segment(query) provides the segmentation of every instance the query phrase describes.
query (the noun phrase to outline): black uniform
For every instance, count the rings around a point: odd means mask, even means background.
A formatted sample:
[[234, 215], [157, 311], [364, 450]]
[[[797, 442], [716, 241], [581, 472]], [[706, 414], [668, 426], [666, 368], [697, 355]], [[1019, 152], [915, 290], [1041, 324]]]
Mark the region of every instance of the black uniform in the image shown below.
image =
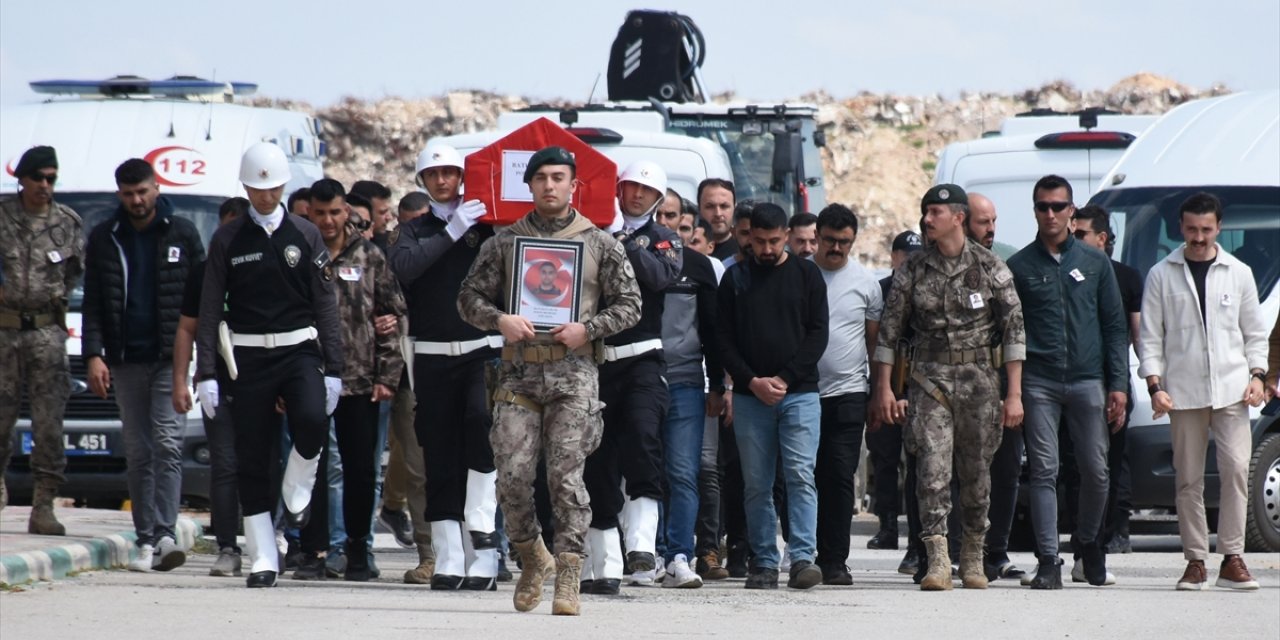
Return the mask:
[[329, 255], [317, 228], [299, 216], [286, 214], [270, 237], [250, 214], [220, 227], [211, 240], [201, 301], [197, 340], [197, 381], [215, 378], [219, 323], [224, 319], [235, 334], [276, 334], [316, 326], [320, 340], [271, 349], [237, 347], [234, 352], [240, 376], [222, 393], [234, 419], [240, 501], [245, 517], [275, 510], [280, 490], [271, 473], [279, 464], [280, 417], [275, 410], [277, 398], [283, 398], [295, 449], [303, 458], [315, 458], [327, 442], [329, 420], [325, 410], [325, 377], [342, 377], [343, 359], [338, 313], [331, 277], [327, 270]]
[[[592, 502], [592, 529], [610, 529], [618, 526], [618, 515], [624, 504], [620, 481], [625, 478], [628, 498], [648, 498], [662, 502], [664, 471], [661, 434], [669, 403], [663, 353], [661, 347], [643, 354], [602, 364], [599, 368], [600, 399], [605, 403], [603, 436], [599, 448], [585, 460], [584, 480]], [[641, 318], [634, 326], [605, 340], [605, 346], [623, 346], [653, 340], [661, 340], [666, 291], [678, 278], [683, 265], [682, 246], [678, 234], [650, 219], [626, 238], [624, 246], [635, 271], [642, 297]]]
[[[414, 358], [414, 375], [417, 404], [414, 427], [423, 450], [428, 498], [425, 519], [429, 522], [448, 520], [463, 521], [468, 470], [491, 474], [495, 469], [489, 435], [491, 420], [485, 396], [484, 363], [499, 356], [496, 348], [483, 347], [459, 356], [417, 354]], [[431, 211], [400, 226], [389, 239], [389, 264], [402, 285], [408, 306], [409, 334], [415, 342], [466, 342], [490, 336], [462, 320], [456, 303], [461, 285], [484, 242], [495, 234], [491, 226], [475, 224], [456, 243], [446, 232], [446, 223]]]

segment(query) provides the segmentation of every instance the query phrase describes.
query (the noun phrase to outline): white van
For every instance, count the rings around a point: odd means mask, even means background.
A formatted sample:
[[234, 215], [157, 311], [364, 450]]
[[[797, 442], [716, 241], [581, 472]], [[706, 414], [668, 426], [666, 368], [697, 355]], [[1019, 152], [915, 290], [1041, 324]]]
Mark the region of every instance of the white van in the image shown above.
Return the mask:
[[[254, 93], [255, 84], [212, 82], [190, 77], [151, 81], [131, 75], [103, 81], [32, 81], [32, 90], [51, 97], [42, 102], [0, 107], [0, 158], [6, 170], [0, 174], [0, 193], [11, 194], [19, 189], [13, 170], [22, 154], [33, 145], [54, 146], [60, 162], [54, 200], [72, 208], [83, 218], [85, 236], [97, 225], [113, 216], [118, 205], [113, 171], [125, 160], [136, 157], [150, 161], [156, 172], [161, 194], [171, 200], [176, 214], [192, 220], [207, 243], [216, 227], [218, 206], [227, 198], [246, 195], [238, 179], [240, 157], [249, 146], [265, 140], [280, 145], [289, 159], [292, 176], [285, 193], [323, 178], [324, 143], [319, 138], [320, 123], [304, 113], [236, 104], [233, 99]], [[68, 351], [74, 387], [64, 415], [68, 461], [62, 495], [109, 505], [126, 498], [124, 446], [114, 398], [101, 399], [89, 392], [80, 351], [80, 289], [70, 299]], [[188, 428], [183, 453], [183, 497], [198, 502], [208, 500], [208, 451], [198, 407], [187, 415]], [[31, 442], [28, 405], [24, 398], [14, 436], [13, 457], [5, 480], [11, 495], [20, 500], [30, 492], [29, 454]]]
[[1076, 200], [1081, 203], [1100, 186], [1103, 177], [1136, 138], [1156, 120], [1159, 116], [1131, 116], [1096, 110], [1086, 110], [1070, 115], [1054, 112], [1032, 111], [1005, 120], [1000, 129], [979, 139], [953, 143], [944, 148], [937, 165], [935, 184], [953, 183], [970, 192], [980, 192], [994, 202], [998, 216], [995, 252], [1005, 259], [1034, 240], [1037, 228], [1032, 207], [1032, 187], [1043, 175], [1054, 174], [1066, 178], [1072, 185]]
[[[734, 179], [728, 157], [722, 147], [707, 139], [661, 132], [662, 118], [656, 113], [646, 114], [655, 119], [659, 131], [608, 128], [591, 124], [585, 112], [581, 123], [565, 129], [608, 157], [617, 165], [619, 171], [637, 160], [647, 160], [659, 164], [667, 173], [669, 187], [685, 198], [695, 201], [697, 185], [706, 178]], [[500, 116], [498, 130], [436, 138], [430, 142], [450, 145], [465, 156], [489, 145], [536, 118], [525, 114], [513, 113]]]
[[[1190, 195], [1205, 190], [1224, 201], [1220, 245], [1252, 268], [1268, 328], [1280, 314], [1280, 91], [1242, 93], [1190, 102], [1172, 110], [1146, 130], [1103, 179], [1101, 189], [1088, 201], [1109, 211], [1117, 238], [1118, 259], [1146, 275], [1151, 267], [1183, 243], [1179, 226], [1179, 205]], [[1175, 493], [1168, 419], [1153, 420], [1145, 382], [1137, 379], [1137, 356], [1131, 355], [1134, 380], [1134, 405], [1127, 442], [1134, 507], [1173, 507]], [[1277, 415], [1262, 416], [1254, 409], [1253, 442], [1256, 448], [1251, 468], [1247, 542], [1250, 549], [1280, 551], [1280, 421]], [[1215, 455], [1211, 446], [1208, 458], [1205, 501], [1210, 509], [1217, 507], [1218, 493]]]

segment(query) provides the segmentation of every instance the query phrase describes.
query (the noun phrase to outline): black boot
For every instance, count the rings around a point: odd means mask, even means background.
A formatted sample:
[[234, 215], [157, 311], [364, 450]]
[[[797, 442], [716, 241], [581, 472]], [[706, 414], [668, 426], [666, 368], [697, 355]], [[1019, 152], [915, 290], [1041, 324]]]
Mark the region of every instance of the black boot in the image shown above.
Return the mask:
[[316, 553], [306, 552], [300, 560], [298, 568], [294, 570], [292, 577], [295, 580], [323, 580], [326, 578], [325, 567], [325, 559]]
[[362, 539], [358, 541], [348, 540], [346, 549], [347, 565], [344, 574], [345, 581], [368, 582], [371, 578], [368, 549], [365, 541]]
[[1113, 530], [1105, 548], [1106, 554], [1127, 554], [1132, 552], [1130, 537], [1129, 526], [1130, 512], [1126, 509], [1116, 509], [1114, 517], [1114, 525]]
[[928, 571], [927, 552], [923, 540], [915, 539], [910, 542], [916, 550], [918, 560], [916, 570], [912, 577], [913, 582], [917, 585], [921, 583]]
[[748, 574], [748, 555], [749, 551], [745, 543], [729, 549], [727, 567], [731, 578], [745, 578]]
[[908, 575], [914, 575], [917, 571], [919, 567], [919, 557], [916, 546], [908, 541], [907, 550], [898, 568], [898, 573]]
[[880, 516], [880, 529], [867, 543], [867, 549], [888, 550], [896, 550], [899, 548], [898, 541], [897, 513], [887, 513]]
[[1085, 576], [1089, 584], [1095, 586], [1103, 586], [1107, 581], [1105, 559], [1105, 553], [1097, 541], [1081, 544], [1081, 559]]
[[1061, 570], [1062, 560], [1056, 556], [1045, 556], [1040, 558], [1036, 574], [1029, 585], [1031, 589], [1044, 590], [1059, 590], [1063, 588]]

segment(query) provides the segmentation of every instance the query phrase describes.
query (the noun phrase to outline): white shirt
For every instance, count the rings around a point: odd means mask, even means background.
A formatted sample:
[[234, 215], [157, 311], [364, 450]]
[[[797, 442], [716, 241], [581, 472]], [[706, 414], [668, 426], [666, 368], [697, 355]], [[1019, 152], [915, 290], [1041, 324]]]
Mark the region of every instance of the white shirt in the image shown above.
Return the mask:
[[1139, 377], [1159, 376], [1173, 402], [1175, 410], [1206, 408], [1219, 409], [1241, 402], [1249, 381], [1250, 369], [1267, 369], [1268, 329], [1262, 316], [1254, 278], [1249, 267], [1217, 245], [1217, 255], [1205, 278], [1205, 311], [1202, 321], [1197, 290], [1184, 256], [1185, 244], [1151, 268], [1147, 278], [1142, 305], [1140, 337], [1141, 354]]
[[866, 348], [866, 322], [868, 318], [875, 319], [881, 315], [883, 304], [879, 283], [871, 272], [851, 258], [843, 268], [833, 271], [819, 267], [827, 286], [829, 314], [829, 335], [827, 347], [818, 364], [820, 398], [868, 391], [868, 354]]
[[450, 222], [457, 209], [461, 201], [460, 197], [448, 203], [441, 203], [432, 201], [430, 205], [430, 210], [437, 218], [446, 223]]
[[251, 220], [265, 230], [269, 236], [279, 229], [284, 217], [285, 213], [283, 205], [279, 205], [270, 215], [263, 215], [251, 206], [249, 209]]

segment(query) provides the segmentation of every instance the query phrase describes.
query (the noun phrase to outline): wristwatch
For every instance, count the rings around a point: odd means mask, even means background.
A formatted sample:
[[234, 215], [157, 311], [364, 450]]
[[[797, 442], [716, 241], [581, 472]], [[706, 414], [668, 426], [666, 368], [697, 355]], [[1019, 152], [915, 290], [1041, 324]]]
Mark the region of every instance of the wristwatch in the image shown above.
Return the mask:
[[1251, 372], [1250, 376], [1259, 380], [1265, 385], [1266, 381], [1266, 377], [1267, 373], [1254, 370], [1256, 371]]
[[1150, 396], [1153, 396], [1157, 393], [1161, 391], [1167, 391], [1160, 382], [1157, 382], [1149, 385], [1148, 390]]

